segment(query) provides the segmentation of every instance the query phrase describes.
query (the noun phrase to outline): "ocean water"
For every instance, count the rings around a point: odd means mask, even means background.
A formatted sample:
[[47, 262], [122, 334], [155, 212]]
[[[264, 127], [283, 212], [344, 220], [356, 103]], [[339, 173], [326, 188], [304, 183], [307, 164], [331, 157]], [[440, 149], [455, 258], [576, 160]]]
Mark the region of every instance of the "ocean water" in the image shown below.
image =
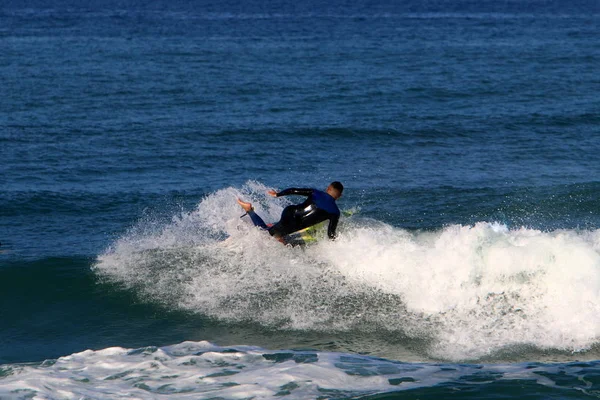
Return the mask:
[[[522, 0], [496, 1], [257, 1], [0, 1], [0, 399], [204, 398], [243, 399], [396, 399], [596, 398], [600, 396], [600, 5], [595, 1]], [[345, 183], [338, 239], [300, 248], [285, 247], [251, 225], [235, 201], [238, 196], [251, 201], [267, 222], [276, 221], [283, 207], [302, 198], [270, 198], [269, 188], [304, 187], [324, 188], [335, 179]]]

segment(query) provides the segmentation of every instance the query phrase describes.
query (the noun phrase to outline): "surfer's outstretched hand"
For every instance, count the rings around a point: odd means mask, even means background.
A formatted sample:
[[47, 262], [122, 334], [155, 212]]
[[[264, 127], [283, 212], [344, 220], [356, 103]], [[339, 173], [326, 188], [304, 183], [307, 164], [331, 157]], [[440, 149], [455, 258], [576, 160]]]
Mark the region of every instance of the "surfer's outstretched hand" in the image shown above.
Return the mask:
[[273, 197], [277, 197], [277, 192], [274, 190], [271, 190], [267, 191], [267, 193], [268, 194]]

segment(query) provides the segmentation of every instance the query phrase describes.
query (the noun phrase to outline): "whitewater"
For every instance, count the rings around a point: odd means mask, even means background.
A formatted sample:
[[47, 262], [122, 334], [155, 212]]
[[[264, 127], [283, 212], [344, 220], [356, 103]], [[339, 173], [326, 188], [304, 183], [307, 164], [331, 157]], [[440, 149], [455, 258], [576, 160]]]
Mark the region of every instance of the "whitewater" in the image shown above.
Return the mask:
[[587, 395], [596, 393], [593, 387], [599, 367], [596, 363], [576, 363], [557, 365], [536, 363], [472, 365], [408, 363], [355, 355], [310, 351], [272, 351], [252, 346], [220, 347], [207, 342], [184, 342], [173, 346], [133, 349], [109, 348], [98, 351], [85, 351], [34, 365], [4, 366], [0, 368], [0, 376], [3, 380], [0, 393], [3, 399], [98, 398], [131, 399], [153, 399], [166, 395], [181, 399], [214, 398], [240, 399], [245, 398], [263, 399], [285, 397], [291, 399], [320, 398], [353, 398], [409, 390], [409, 396], [416, 391], [456, 384], [484, 386], [511, 384], [530, 386], [539, 393], [563, 389], [566, 383], [572, 384], [574, 391]]
[[[166, 221], [148, 214], [98, 256], [92, 268], [99, 279], [136, 293], [139, 300], [169, 309], [198, 314], [233, 327], [253, 323], [272, 331], [296, 333], [350, 334], [355, 338], [350, 353], [326, 351], [327, 345], [298, 341], [287, 349], [188, 341], [167, 346], [132, 348], [115, 347], [81, 352], [41, 362], [0, 366], [0, 397], [10, 399], [124, 398], [151, 399], [165, 394], [179, 398], [349, 398], [401, 392], [434, 396], [443, 395], [446, 386], [466, 385], [486, 393], [496, 393], [507, 384], [538, 392], [570, 389], [587, 396], [595, 393], [595, 377], [599, 370], [594, 350], [599, 336], [600, 231], [567, 230], [544, 231], [523, 227], [510, 229], [501, 223], [480, 222], [472, 225], [450, 225], [434, 231], [408, 230], [361, 216], [360, 209], [352, 209], [342, 218], [337, 241], [322, 240], [304, 247], [285, 246], [250, 224], [235, 201], [238, 196], [253, 201], [258, 213], [274, 221], [291, 199], [266, 197], [267, 185], [251, 180], [240, 188], [230, 187], [206, 195], [193, 210], [183, 210]], [[527, 354], [548, 362], [526, 362]]]
[[376, 333], [418, 343], [417, 359], [430, 360], [467, 361], [497, 356], [525, 347], [566, 352], [586, 352], [597, 343], [600, 330], [600, 231], [555, 230], [547, 232], [524, 227], [512, 228], [493, 222], [480, 222], [473, 225], [450, 225], [435, 231], [410, 231], [361, 216], [359, 210], [341, 220], [339, 238], [335, 241], [322, 240], [303, 249], [283, 246], [245, 220], [234, 199], [241, 196], [254, 202], [257, 212], [274, 222], [289, 199], [270, 199], [264, 195], [268, 188], [257, 182], [250, 182], [241, 188], [229, 187], [206, 196], [193, 211], [174, 216], [170, 222], [161, 224], [146, 218], [101, 254], [93, 268], [99, 276], [135, 291], [145, 300], [231, 322], [253, 322], [278, 330]]

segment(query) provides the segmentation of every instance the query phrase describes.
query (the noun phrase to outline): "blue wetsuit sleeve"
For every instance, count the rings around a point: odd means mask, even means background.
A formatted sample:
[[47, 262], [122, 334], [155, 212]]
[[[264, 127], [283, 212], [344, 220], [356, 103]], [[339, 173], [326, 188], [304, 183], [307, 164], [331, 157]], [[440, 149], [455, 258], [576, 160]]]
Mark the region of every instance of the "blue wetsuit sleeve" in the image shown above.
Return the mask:
[[291, 195], [296, 195], [309, 196], [313, 193], [314, 189], [306, 188], [289, 188], [277, 193], [277, 197]]
[[330, 218], [330, 221], [328, 227], [328, 235], [329, 239], [333, 239], [332, 240], [336, 238], [336, 230], [339, 219], [339, 215], [335, 215]]

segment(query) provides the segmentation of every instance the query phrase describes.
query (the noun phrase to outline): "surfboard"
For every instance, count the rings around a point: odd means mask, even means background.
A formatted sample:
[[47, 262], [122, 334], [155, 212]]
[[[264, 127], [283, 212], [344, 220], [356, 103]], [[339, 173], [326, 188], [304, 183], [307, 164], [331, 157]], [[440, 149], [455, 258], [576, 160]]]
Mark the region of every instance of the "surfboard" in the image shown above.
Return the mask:
[[285, 244], [291, 244], [292, 246], [299, 245], [305, 245], [314, 243], [326, 236], [325, 228], [329, 221], [327, 220], [317, 224], [293, 233], [285, 236], [284, 239]]
[[[329, 222], [330, 221], [326, 220], [325, 221], [293, 233], [284, 237], [285, 244], [298, 245], [307, 245], [315, 243], [323, 239], [327, 238], [327, 230]], [[346, 217], [354, 215], [357, 211], [356, 209], [342, 210], [341, 214]]]
[[[327, 219], [325, 221], [287, 235], [279, 240], [285, 245], [302, 246], [316, 243], [320, 240], [327, 238], [327, 230], [329, 222]], [[349, 217], [357, 213], [359, 211], [355, 208], [348, 210], [341, 210], [341, 216]], [[267, 224], [268, 228], [274, 224]], [[242, 217], [246, 215], [245, 213]]]

